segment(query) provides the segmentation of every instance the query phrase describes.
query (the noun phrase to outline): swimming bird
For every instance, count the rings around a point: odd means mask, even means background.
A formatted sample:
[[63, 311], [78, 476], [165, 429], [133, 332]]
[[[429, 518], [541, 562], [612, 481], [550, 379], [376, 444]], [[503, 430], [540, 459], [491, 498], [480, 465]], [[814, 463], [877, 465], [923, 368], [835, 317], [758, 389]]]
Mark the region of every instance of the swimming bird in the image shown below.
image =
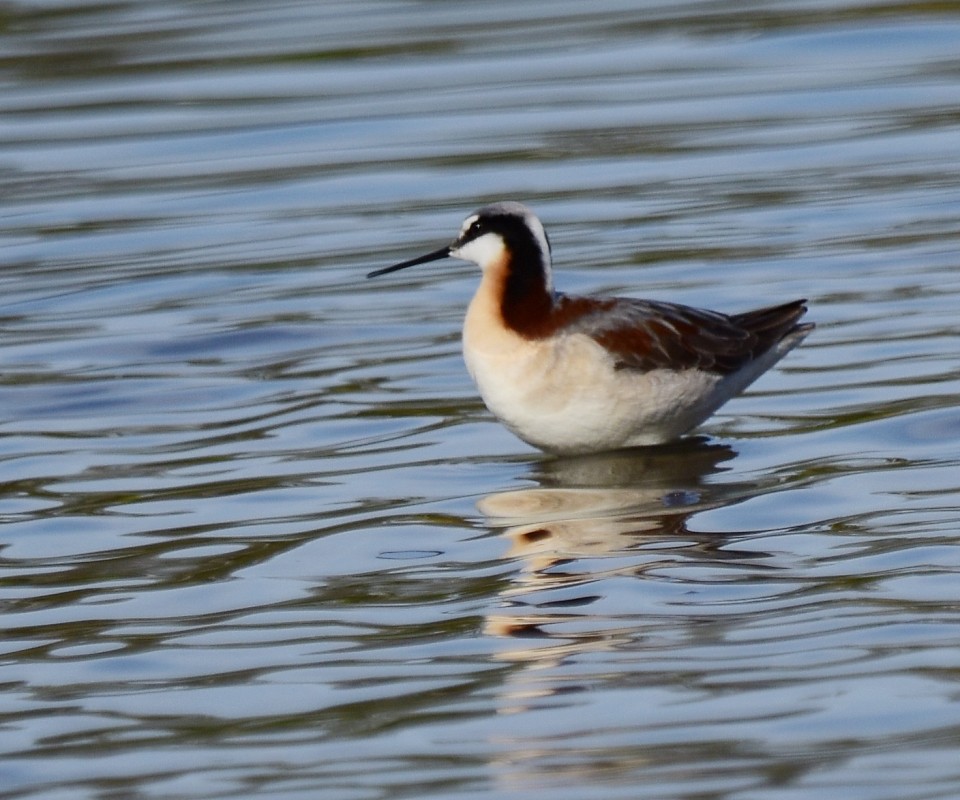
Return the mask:
[[555, 454], [581, 454], [665, 443], [692, 430], [781, 359], [810, 333], [814, 324], [797, 322], [807, 310], [805, 299], [731, 315], [667, 302], [611, 296], [572, 296], [553, 289], [550, 244], [541, 220], [519, 202], [501, 202], [484, 207], [467, 217], [453, 243], [416, 258], [368, 273], [370, 278], [451, 256], [480, 265], [483, 277], [464, 318], [462, 345], [466, 365], [488, 409], [524, 442]]

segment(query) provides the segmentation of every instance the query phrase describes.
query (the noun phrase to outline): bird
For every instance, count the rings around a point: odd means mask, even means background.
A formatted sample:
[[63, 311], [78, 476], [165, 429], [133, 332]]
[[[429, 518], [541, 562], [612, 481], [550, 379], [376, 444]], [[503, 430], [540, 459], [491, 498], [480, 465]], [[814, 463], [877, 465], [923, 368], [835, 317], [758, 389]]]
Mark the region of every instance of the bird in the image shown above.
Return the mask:
[[554, 290], [550, 243], [542, 222], [525, 204], [505, 200], [481, 208], [466, 218], [452, 243], [421, 256], [370, 272], [368, 279], [452, 256], [479, 265], [482, 277], [464, 318], [462, 341], [463, 358], [486, 406], [518, 438], [543, 451], [561, 456], [587, 454], [663, 444], [679, 438], [693, 430], [792, 350], [816, 327], [799, 321], [808, 309], [804, 299], [741, 313], [727, 314], [664, 301], [617, 296], [575, 296]]

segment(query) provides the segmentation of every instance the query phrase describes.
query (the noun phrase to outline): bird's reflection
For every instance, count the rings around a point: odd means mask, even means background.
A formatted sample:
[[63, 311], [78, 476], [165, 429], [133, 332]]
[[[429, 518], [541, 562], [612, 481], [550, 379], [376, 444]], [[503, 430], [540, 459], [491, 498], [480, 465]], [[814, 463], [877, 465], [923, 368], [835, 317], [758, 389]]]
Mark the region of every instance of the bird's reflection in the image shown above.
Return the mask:
[[[506, 555], [522, 565], [510, 586], [501, 593], [501, 606], [486, 618], [486, 633], [513, 641], [516, 645], [500, 652], [499, 658], [526, 666], [504, 686], [502, 712], [522, 711], [533, 698], [556, 694], [562, 685], [536, 678], [528, 671], [557, 665], [573, 653], [610, 649], [638, 632], [628, 617], [591, 611], [608, 587], [620, 577], [635, 578], [650, 569], [683, 558], [728, 559], [739, 555], [723, 547], [725, 540], [720, 534], [690, 532], [686, 524], [694, 513], [734, 502], [755, 493], [759, 488], [713, 479], [737, 453], [732, 448], [697, 439], [670, 446], [630, 450], [594, 456], [545, 460], [535, 466], [531, 476], [539, 486], [489, 495], [477, 503], [488, 524], [508, 541]], [[565, 691], [576, 686], [561, 682]]]
[[616, 553], [654, 540], [689, 535], [684, 524], [692, 513], [723, 504], [729, 492], [705, 483], [706, 476], [722, 471], [721, 464], [737, 455], [730, 447], [695, 440], [668, 447], [637, 449], [583, 457], [548, 460], [538, 464], [532, 476], [540, 487], [491, 494], [477, 504], [490, 526], [501, 530], [511, 543], [507, 556], [525, 560], [524, 574], [549, 579], [542, 571], [570, 558]]

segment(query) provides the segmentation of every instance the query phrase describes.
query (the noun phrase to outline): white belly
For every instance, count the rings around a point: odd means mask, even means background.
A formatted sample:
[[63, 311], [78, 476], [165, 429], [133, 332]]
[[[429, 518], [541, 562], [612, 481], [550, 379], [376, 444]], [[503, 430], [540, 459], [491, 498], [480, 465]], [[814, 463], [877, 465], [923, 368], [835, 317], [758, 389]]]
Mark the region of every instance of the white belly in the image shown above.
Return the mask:
[[722, 378], [696, 370], [680, 372], [659, 369], [647, 373], [626, 369], [616, 369], [613, 360], [601, 346], [585, 334], [572, 334], [544, 340], [527, 340], [499, 326], [495, 331], [468, 313], [463, 340], [465, 361], [487, 407], [521, 439], [544, 450], [560, 453], [596, 452], [628, 446], [658, 444], [676, 438], [702, 422], [727, 396], [720, 397]]

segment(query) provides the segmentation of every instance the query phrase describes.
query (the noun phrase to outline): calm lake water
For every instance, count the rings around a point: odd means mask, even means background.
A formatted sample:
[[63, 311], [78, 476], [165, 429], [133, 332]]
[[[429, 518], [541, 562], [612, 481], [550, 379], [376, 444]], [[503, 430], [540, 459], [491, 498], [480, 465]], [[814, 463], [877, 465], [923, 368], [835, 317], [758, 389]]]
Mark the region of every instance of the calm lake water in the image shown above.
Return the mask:
[[[960, 10], [955, 3], [500, 1], [11, 2], [0, 5], [0, 653], [0, 798], [66, 798], [450, 798], [943, 799], [960, 797]], [[468, 212], [494, 199], [520, 199], [536, 209], [551, 233], [560, 289], [634, 294], [735, 311], [806, 296], [818, 328], [806, 343], [681, 445], [586, 459], [549, 459], [516, 440], [483, 409], [459, 356], [459, 327], [477, 269], [453, 260], [366, 282], [365, 272], [446, 244]]]

